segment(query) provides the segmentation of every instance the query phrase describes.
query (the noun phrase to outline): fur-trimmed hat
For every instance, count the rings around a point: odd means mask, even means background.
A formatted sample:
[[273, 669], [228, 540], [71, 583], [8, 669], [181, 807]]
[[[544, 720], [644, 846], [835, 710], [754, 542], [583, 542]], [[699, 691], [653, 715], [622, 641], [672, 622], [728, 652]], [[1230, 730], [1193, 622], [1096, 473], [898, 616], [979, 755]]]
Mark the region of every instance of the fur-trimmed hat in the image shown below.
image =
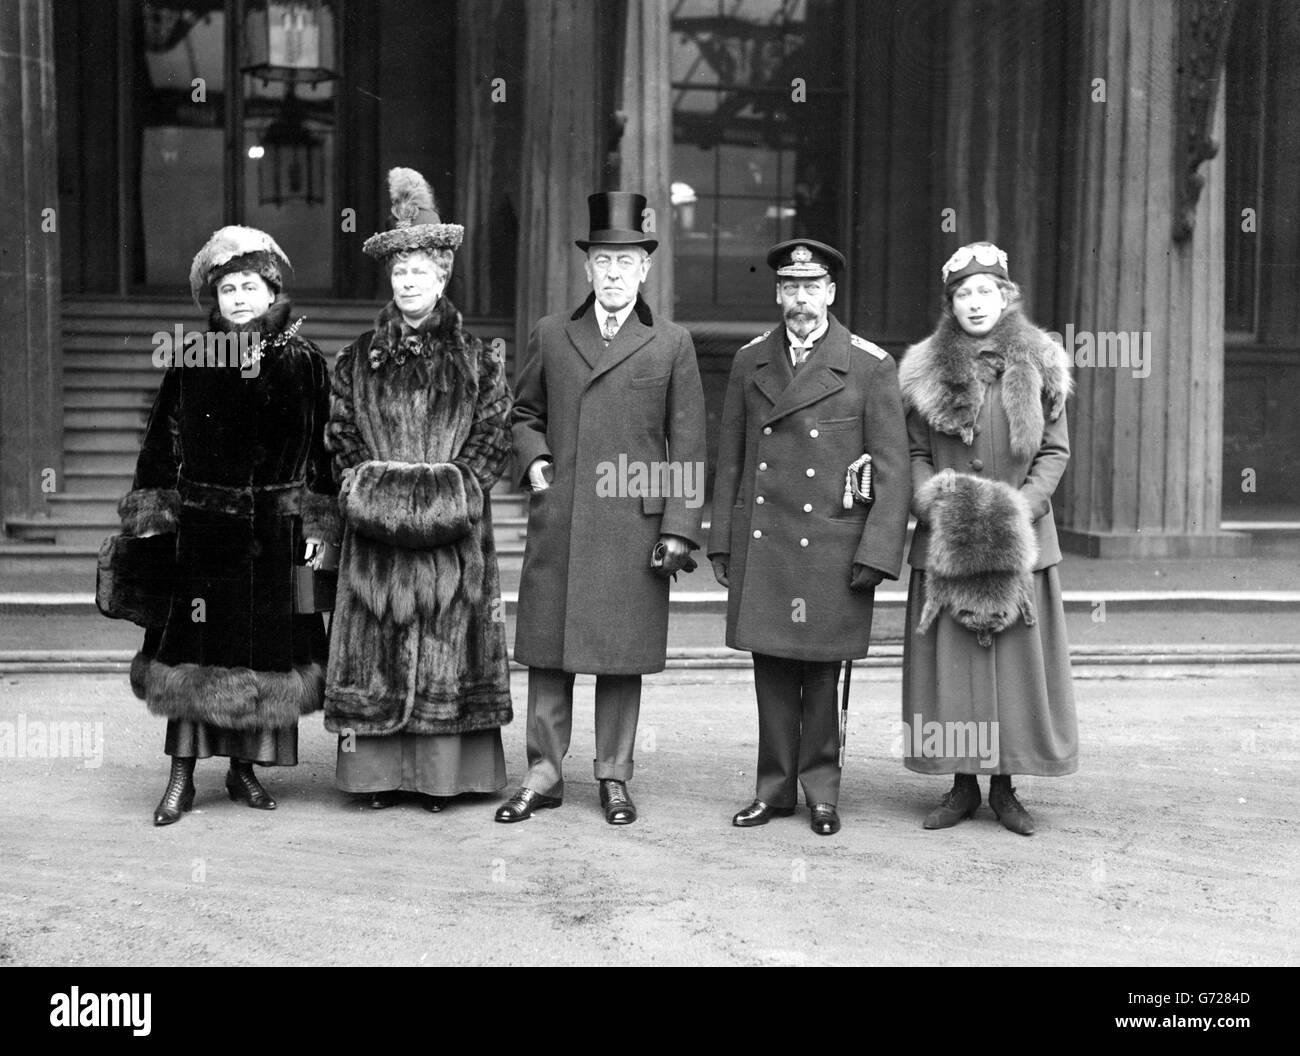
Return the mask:
[[413, 169], [399, 167], [388, 170], [388, 187], [391, 204], [390, 229], [370, 236], [363, 245], [363, 252], [379, 261], [396, 252], [419, 249], [458, 249], [463, 240], [464, 229], [462, 225], [442, 222], [435, 205], [431, 188], [422, 175]]
[[1031, 627], [1035, 622], [1032, 572], [1039, 553], [1028, 502], [1020, 491], [1003, 482], [945, 470], [932, 477], [917, 493], [917, 504], [927, 512], [931, 535], [925, 573], [925, 602], [916, 631], [922, 635], [945, 607], [956, 622], [975, 633], [980, 645], [990, 647], [993, 635], [1012, 625], [1020, 617]]
[[989, 274], [1009, 281], [1008, 260], [1006, 252], [990, 242], [982, 241], [962, 246], [951, 256], [942, 268], [942, 278], [946, 289], [950, 289], [967, 277], [977, 274]]
[[214, 232], [210, 238], [193, 259], [190, 275], [190, 284], [195, 303], [201, 307], [199, 295], [204, 288], [214, 288], [219, 279], [228, 274], [245, 271], [256, 273], [264, 279], [277, 295], [283, 287], [282, 266], [291, 267], [290, 260], [270, 235], [258, 229], [236, 225], [229, 225]]

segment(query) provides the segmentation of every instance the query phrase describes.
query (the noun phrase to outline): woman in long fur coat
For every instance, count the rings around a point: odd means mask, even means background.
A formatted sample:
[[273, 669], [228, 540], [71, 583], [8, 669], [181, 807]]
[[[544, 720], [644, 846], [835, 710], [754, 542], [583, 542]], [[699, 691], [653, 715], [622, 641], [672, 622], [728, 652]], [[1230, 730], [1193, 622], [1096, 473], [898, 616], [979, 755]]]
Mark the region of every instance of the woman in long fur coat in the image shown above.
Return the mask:
[[917, 528], [911, 550], [903, 681], [904, 758], [906, 767], [919, 773], [955, 774], [953, 787], [924, 821], [925, 828], [945, 828], [971, 816], [982, 801], [977, 774], [990, 774], [989, 804], [1006, 828], [1029, 836], [1035, 825], [1010, 784], [1012, 774], [1063, 775], [1077, 770], [1077, 726], [1058, 569], [1061, 558], [1050, 501], [1069, 459], [1065, 402], [1071, 390], [1070, 363], [1063, 349], [1021, 314], [1019, 288], [1008, 278], [1006, 254], [990, 243], [975, 243], [959, 249], [944, 267], [945, 303], [936, 332], [906, 352], [898, 374], [908, 423]]
[[322, 617], [297, 612], [293, 569], [339, 536], [336, 489], [323, 439], [329, 404], [328, 368], [319, 349], [296, 333], [301, 325], [281, 291], [284, 254], [268, 234], [233, 225], [216, 232], [195, 258], [190, 280], [196, 301], [204, 290], [215, 298], [206, 335], [191, 335], [165, 372], [151, 413], [131, 490], [120, 505], [124, 535], [175, 535], [170, 611], [164, 627], [149, 630], [131, 668], [132, 687], [154, 713], [168, 718], [165, 750], [172, 759], [169, 783], [154, 816], [155, 825], [171, 824], [193, 805], [195, 759], [222, 756], [231, 759], [225, 785], [231, 799], [265, 811], [277, 806], [251, 768], [297, 764], [297, 719], [322, 705], [327, 646]]
[[505, 786], [505, 768], [500, 729], [512, 716], [504, 622], [488, 496], [509, 458], [511, 401], [502, 358], [464, 330], [460, 314], [443, 293], [464, 228], [440, 222], [427, 182], [411, 169], [393, 169], [388, 176], [396, 226], [367, 240], [363, 250], [386, 265], [394, 294], [369, 331], [341, 352], [335, 364], [332, 410], [328, 432], [345, 524], [326, 695], [326, 727], [338, 733], [337, 786], [365, 796], [373, 808], [391, 806], [404, 793], [420, 794], [425, 808], [438, 812], [451, 797], [466, 792], [491, 793]]

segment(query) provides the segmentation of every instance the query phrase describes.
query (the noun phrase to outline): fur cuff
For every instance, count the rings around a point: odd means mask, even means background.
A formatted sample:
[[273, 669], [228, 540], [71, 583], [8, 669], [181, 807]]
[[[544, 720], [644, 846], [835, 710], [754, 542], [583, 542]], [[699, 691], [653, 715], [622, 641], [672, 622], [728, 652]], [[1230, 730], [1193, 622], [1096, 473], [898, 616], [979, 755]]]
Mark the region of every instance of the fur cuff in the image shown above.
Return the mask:
[[369, 461], [358, 466], [345, 497], [345, 516], [356, 532], [377, 541], [409, 549], [422, 549], [443, 546], [463, 538], [482, 517], [483, 493], [475, 477], [454, 463], [413, 463]]
[[917, 494], [918, 505], [929, 511], [931, 535], [926, 573], [926, 598], [916, 631], [923, 634], [945, 607], [958, 623], [976, 633], [981, 646], [989, 647], [993, 636], [1023, 616], [1026, 625], [1034, 625], [1032, 571], [1039, 552], [1026, 496], [1002, 482], [944, 470], [929, 480]]
[[181, 504], [179, 493], [176, 489], [141, 488], [131, 491], [119, 503], [118, 510], [124, 533], [135, 536], [176, 532]]
[[302, 498], [301, 512], [304, 538], [320, 539], [325, 542], [337, 545], [341, 538], [341, 516], [337, 497], [305, 491]]
[[322, 709], [325, 671], [317, 664], [299, 666], [285, 672], [254, 671], [250, 669], [199, 665], [188, 663], [173, 666], [145, 658], [140, 653], [133, 662], [131, 675], [133, 688], [142, 683], [149, 712], [171, 719], [198, 721], [229, 729], [281, 728], [295, 724], [300, 716]]

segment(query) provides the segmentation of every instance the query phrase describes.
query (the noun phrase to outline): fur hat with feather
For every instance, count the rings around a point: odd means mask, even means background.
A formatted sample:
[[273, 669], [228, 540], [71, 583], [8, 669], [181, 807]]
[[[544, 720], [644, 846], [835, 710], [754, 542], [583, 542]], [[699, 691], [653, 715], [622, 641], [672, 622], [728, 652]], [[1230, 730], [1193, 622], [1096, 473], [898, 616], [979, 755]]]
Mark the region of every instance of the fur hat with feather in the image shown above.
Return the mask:
[[212, 288], [221, 277], [234, 272], [249, 271], [260, 275], [277, 295], [283, 287], [282, 267], [292, 267], [287, 256], [270, 235], [258, 229], [237, 225], [229, 225], [214, 232], [210, 238], [193, 259], [190, 275], [190, 284], [195, 303], [201, 307], [200, 292], [206, 288]]
[[399, 167], [388, 170], [388, 187], [391, 204], [391, 220], [389, 229], [371, 236], [363, 245], [363, 252], [379, 261], [393, 253], [405, 250], [426, 249], [457, 250], [463, 241], [464, 229], [462, 225], [442, 222], [435, 205], [431, 188], [422, 175], [413, 169]]

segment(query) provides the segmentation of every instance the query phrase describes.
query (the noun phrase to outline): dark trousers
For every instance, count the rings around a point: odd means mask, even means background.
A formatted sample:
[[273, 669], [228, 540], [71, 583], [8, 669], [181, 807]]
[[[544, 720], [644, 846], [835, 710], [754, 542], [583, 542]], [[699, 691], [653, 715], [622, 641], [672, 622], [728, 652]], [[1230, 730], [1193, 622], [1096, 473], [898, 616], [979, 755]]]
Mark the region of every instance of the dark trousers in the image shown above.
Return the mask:
[[800, 661], [753, 653], [754, 675], [759, 717], [759, 734], [756, 791], [757, 798], [774, 807], [794, 807], [798, 800], [796, 781], [802, 785], [808, 805], [823, 803], [837, 805], [841, 773], [838, 761], [839, 745], [839, 725], [836, 696], [841, 663]]
[[[571, 736], [574, 674], [556, 669], [530, 668], [528, 684], [527, 753], [529, 769], [522, 785], [547, 796], [561, 797], [563, 793], [562, 762], [568, 751]], [[597, 675], [595, 687], [595, 745], [594, 776], [598, 779], [630, 780], [633, 772], [633, 755], [641, 692], [641, 675]]]

